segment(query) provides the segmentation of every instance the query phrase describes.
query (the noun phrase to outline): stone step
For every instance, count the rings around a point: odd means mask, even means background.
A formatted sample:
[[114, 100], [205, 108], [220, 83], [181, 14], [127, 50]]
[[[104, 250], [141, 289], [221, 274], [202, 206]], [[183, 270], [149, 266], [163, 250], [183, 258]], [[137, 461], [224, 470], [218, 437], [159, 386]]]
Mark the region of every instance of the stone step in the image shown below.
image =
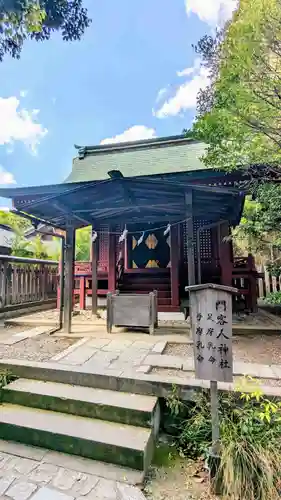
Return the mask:
[[[1, 470], [1, 475], [6, 469], [5, 463], [8, 456], [23, 459], [27, 467], [31, 460], [43, 465], [41, 473], [43, 475], [42, 482], [49, 482], [48, 471], [48, 464], [52, 467], [62, 467], [79, 473], [99, 477], [111, 481], [116, 481], [130, 485], [142, 486], [145, 478], [144, 471], [137, 470], [113, 464], [111, 464], [64, 453], [11, 441], [7, 441], [0, 439], [0, 452], [3, 459], [0, 464], [5, 466]], [[45, 500], [55, 500], [53, 498]], [[44, 476], [44, 468], [46, 476]]]
[[145, 396], [115, 391], [92, 388], [52, 382], [21, 378], [5, 386], [2, 393], [2, 400], [8, 403], [71, 414], [84, 417], [95, 418], [114, 422], [146, 427], [153, 427], [156, 434], [158, 433], [159, 423], [159, 409], [157, 398], [152, 396]]
[[50, 411], [3, 403], [1, 407], [0, 418], [0, 438], [47, 448], [53, 450], [80, 456], [135, 469], [146, 471], [150, 464], [154, 448], [154, 437], [151, 429], [125, 425]]

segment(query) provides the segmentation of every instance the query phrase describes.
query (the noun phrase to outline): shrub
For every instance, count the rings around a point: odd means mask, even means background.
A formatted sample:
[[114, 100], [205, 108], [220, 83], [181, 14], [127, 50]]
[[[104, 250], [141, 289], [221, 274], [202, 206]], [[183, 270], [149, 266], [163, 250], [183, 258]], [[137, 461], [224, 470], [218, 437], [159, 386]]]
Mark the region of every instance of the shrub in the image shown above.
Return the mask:
[[280, 305], [281, 303], [281, 291], [276, 291], [278, 292], [272, 292], [265, 297], [264, 301], [269, 304], [276, 305]]
[[[232, 500], [273, 500], [280, 498], [281, 482], [281, 475], [280, 471], [281, 463], [281, 403], [267, 400], [258, 388], [253, 388], [251, 392], [220, 394], [220, 429], [221, 463], [216, 480], [220, 482], [222, 494]], [[205, 392], [198, 395], [194, 405], [189, 411], [188, 418], [182, 419], [178, 428], [177, 445], [182, 453], [191, 458], [196, 458], [203, 455], [207, 458], [211, 443], [211, 419], [209, 394]], [[169, 399], [167, 403], [172, 413], [176, 403]], [[179, 405], [185, 406], [185, 402]]]

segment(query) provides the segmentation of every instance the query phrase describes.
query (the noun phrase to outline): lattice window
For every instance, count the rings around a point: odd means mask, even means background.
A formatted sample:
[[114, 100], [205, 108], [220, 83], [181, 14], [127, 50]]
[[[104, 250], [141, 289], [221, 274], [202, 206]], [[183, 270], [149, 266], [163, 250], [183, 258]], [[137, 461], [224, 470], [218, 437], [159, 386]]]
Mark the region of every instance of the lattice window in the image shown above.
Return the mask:
[[[109, 225], [103, 225], [99, 226], [99, 270], [108, 270], [109, 252]], [[114, 233], [116, 233], [115, 238], [116, 236], [116, 256], [118, 257], [120, 251], [122, 247], [122, 243], [119, 243], [119, 237], [122, 231], [120, 225], [117, 225], [114, 229]]]
[[102, 269], [107, 269], [108, 267], [108, 260], [109, 240], [109, 226], [107, 225], [101, 225], [99, 228], [99, 268]]
[[[211, 262], [212, 258], [212, 238], [211, 229], [207, 229], [200, 231], [200, 257], [202, 262]], [[196, 219], [198, 220], [194, 220], [194, 226], [193, 224], [194, 229], [195, 251], [195, 257], [197, 260], [197, 240], [196, 238], [197, 234], [197, 230], [201, 227], [206, 226], [204, 225], [210, 224], [210, 221], [206, 220], [200, 220]]]
[[[200, 256], [202, 262], [211, 262], [212, 256], [212, 238], [211, 229], [207, 229], [200, 232]], [[201, 227], [206, 225], [210, 223], [210, 221], [206, 220], [193, 219], [193, 236], [194, 250], [195, 260], [197, 260], [197, 230]], [[182, 233], [183, 235], [183, 245], [184, 263], [188, 263], [188, 241], [187, 224], [186, 221], [183, 225]]]

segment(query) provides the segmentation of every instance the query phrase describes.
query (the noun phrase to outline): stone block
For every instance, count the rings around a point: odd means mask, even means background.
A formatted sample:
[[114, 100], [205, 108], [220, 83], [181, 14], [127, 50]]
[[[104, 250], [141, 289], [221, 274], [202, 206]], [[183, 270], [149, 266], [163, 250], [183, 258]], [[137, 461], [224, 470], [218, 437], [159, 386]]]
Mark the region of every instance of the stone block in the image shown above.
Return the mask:
[[40, 488], [32, 498], [32, 500], [74, 500], [74, 497], [65, 494], [48, 487], [42, 487], [44, 488]]
[[178, 356], [168, 355], [157, 355], [149, 354], [145, 359], [145, 363], [146, 365], [150, 365], [153, 367], [169, 368], [178, 369], [182, 369], [184, 358]]
[[150, 352], [152, 353], [150, 354], [162, 354], [166, 347], [167, 343], [167, 341], [158, 341], [153, 347]]
[[137, 373], [142, 373], [146, 374], [150, 372], [151, 368], [151, 366], [149, 365], [141, 365], [143, 366], [139, 366], [136, 370]]
[[71, 353], [77, 349], [79, 347], [80, 347], [88, 342], [88, 338], [84, 338], [76, 342], [63, 351], [57, 354], [53, 357], [52, 356], [51, 361], [59, 361], [66, 357]]
[[7, 491], [6, 494], [14, 500], [28, 500], [38, 487], [34, 484], [26, 481], [20, 481], [18, 482], [14, 482], [11, 486]]
[[70, 490], [72, 489], [76, 481], [79, 476], [79, 473], [68, 469], [62, 468], [61, 467], [58, 471], [57, 475], [53, 478], [52, 485], [57, 489], [65, 491]]
[[9, 487], [10, 487], [14, 480], [15, 480], [18, 478], [14, 475], [13, 474], [5, 476], [0, 479], [0, 495], [3, 495]]
[[80, 365], [84, 363], [92, 357], [97, 351], [92, 347], [90, 347], [86, 345], [79, 347], [66, 356], [62, 359], [61, 358], [60, 363], [71, 365]]
[[92, 492], [93, 496], [93, 499], [98, 500], [117, 500], [118, 498], [117, 483], [114, 481], [104, 479], [100, 479], [100, 480], [97, 484], [97, 485]]
[[98, 350], [103, 348], [107, 345], [112, 342], [111, 339], [107, 338], [93, 338], [90, 340], [88, 340], [87, 345], [94, 348]]
[[116, 352], [114, 351], [122, 352], [133, 344], [133, 341], [125, 339], [124, 340], [120, 339], [121, 340], [113, 340], [107, 344], [102, 348], [102, 350], [107, 351], [111, 351]]
[[194, 360], [192, 358], [188, 358], [183, 362], [182, 369], [184, 371], [188, 371], [186, 372], [194, 371]]
[[122, 500], [145, 500], [145, 497], [141, 491], [136, 487], [128, 485], [121, 483], [117, 483], [117, 488], [119, 492], [121, 495]]
[[[46, 453], [47, 453], [47, 449], [41, 449], [37, 447], [30, 446], [19, 443], [12, 442], [3, 440], [0, 440], [0, 451], [9, 454], [14, 455], [18, 457], [27, 458], [36, 461], [41, 461]], [[0, 462], [1, 458], [2, 453], [0, 453]]]
[[136, 340], [138, 341], [134, 341], [132, 345], [132, 348], [139, 350], [143, 350], [142, 349], [149, 351], [154, 344], [148, 341], [142, 340]]
[[42, 484], [46, 484], [48, 483], [57, 475], [58, 471], [58, 467], [54, 465], [46, 463], [40, 463], [38, 467], [29, 474], [29, 479], [34, 482]]
[[44, 458], [44, 462], [59, 466], [63, 463], [65, 467], [75, 471], [81, 472], [86, 475], [92, 478], [104, 478], [119, 481], [125, 481], [129, 484], [140, 484], [143, 480], [143, 473], [139, 471], [120, 467], [116, 465], [89, 459], [80, 456], [68, 455], [57, 452], [49, 451]]

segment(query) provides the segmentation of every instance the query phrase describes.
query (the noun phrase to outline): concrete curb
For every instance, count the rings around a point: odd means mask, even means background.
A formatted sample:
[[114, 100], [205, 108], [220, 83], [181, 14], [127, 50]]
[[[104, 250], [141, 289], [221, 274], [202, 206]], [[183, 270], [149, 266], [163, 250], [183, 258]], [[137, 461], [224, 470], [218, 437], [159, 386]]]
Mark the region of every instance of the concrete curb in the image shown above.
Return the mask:
[[[152, 395], [160, 397], [167, 397], [175, 384], [178, 388], [181, 399], [193, 399], [195, 391], [209, 389], [210, 385], [209, 381], [194, 379], [188, 379], [184, 380], [176, 376], [162, 375], [147, 373], [139, 373], [138, 377], [132, 377], [124, 375], [114, 375], [109, 371], [86, 372], [85, 368], [77, 366], [59, 365], [56, 363], [32, 362], [13, 359], [2, 359], [0, 362], [0, 369], [6, 369], [14, 375], [18, 377], [31, 378], [39, 380], [56, 382], [127, 392], [137, 394]], [[265, 395], [273, 397], [281, 398], [281, 387], [267, 386], [258, 386]], [[236, 390], [235, 384], [231, 383], [219, 383], [218, 386], [221, 391], [232, 391]], [[253, 389], [245, 387], [242, 391], [249, 392]]]

